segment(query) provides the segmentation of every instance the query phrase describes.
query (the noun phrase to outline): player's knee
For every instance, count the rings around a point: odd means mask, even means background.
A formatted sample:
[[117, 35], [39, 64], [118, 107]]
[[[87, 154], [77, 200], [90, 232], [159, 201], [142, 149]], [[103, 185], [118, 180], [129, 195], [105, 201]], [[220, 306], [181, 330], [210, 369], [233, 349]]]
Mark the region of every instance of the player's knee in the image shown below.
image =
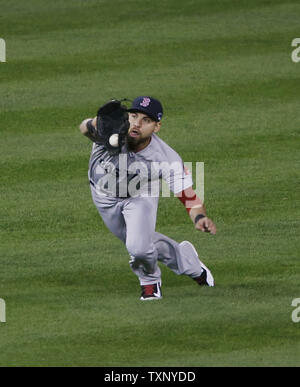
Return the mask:
[[140, 249], [133, 247], [132, 248], [130, 247], [128, 248], [127, 246], [128, 253], [129, 251], [130, 256], [134, 257], [136, 259], [143, 259], [147, 257], [147, 251], [146, 253], [145, 249]]
[[144, 245], [134, 244], [128, 244], [127, 242], [126, 246], [129, 253], [131, 257], [134, 257], [134, 259], [143, 259], [141, 260], [147, 259], [152, 256], [152, 251], [148, 247]]
[[131, 256], [131, 260], [129, 262], [130, 265], [133, 270], [141, 270], [141, 267], [144, 273], [152, 274], [155, 272], [156, 268], [156, 260], [149, 258], [150, 257], [144, 258]]

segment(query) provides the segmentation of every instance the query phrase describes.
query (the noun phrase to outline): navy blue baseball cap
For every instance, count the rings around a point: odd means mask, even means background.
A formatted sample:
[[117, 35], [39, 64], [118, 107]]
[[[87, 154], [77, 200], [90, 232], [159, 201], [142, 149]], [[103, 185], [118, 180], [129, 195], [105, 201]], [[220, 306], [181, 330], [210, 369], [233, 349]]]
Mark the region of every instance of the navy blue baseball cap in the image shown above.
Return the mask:
[[129, 110], [128, 108], [128, 112], [139, 112], [143, 113], [147, 115], [155, 121], [157, 122], [161, 121], [163, 114], [163, 109], [161, 104], [158, 100], [148, 96], [142, 96], [135, 98]]

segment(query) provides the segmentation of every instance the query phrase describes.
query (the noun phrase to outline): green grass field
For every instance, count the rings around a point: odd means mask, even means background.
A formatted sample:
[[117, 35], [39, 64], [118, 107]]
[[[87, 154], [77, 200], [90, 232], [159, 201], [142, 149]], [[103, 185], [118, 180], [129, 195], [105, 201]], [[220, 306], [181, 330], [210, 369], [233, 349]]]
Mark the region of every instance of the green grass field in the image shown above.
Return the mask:
[[[292, 299], [300, 297], [299, 278], [299, 176], [300, 124], [299, 105], [300, 65], [291, 61], [292, 40], [300, 36], [299, 21], [300, 1], [266, 0], [88, 0], [84, 1], [0, 0], [0, 37], [6, 40], [6, 63], [0, 63], [1, 220], [0, 297], [6, 301], [6, 323], [0, 323], [0, 366], [296, 366], [300, 366], [300, 325], [291, 321]], [[216, 288], [200, 288], [187, 277], [179, 277], [162, 267], [164, 298], [160, 301], [144, 303], [139, 301], [140, 289], [137, 279], [129, 269], [126, 247], [105, 228], [91, 199], [87, 177], [87, 172], [91, 143], [79, 133], [78, 126], [82, 119], [95, 115], [98, 107], [110, 98], [132, 98], [144, 94], [154, 95], [164, 103], [165, 115], [160, 137], [176, 149], [185, 162], [205, 161], [205, 201], [209, 216], [216, 222], [218, 233], [215, 237], [195, 231], [181, 203], [175, 198], [161, 198], [156, 229], [179, 241], [190, 239], [215, 276]]]

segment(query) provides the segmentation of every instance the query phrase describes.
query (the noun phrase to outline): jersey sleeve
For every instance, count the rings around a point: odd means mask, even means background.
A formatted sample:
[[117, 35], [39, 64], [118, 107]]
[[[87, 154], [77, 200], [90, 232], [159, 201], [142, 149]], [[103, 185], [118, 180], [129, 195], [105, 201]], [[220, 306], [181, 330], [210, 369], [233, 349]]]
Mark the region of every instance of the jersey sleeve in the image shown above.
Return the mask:
[[162, 177], [168, 185], [170, 190], [175, 194], [178, 194], [193, 185], [192, 177], [187, 168], [185, 167], [183, 162], [180, 157], [176, 153], [176, 157], [173, 157], [173, 160], [168, 162], [163, 163], [162, 168]]

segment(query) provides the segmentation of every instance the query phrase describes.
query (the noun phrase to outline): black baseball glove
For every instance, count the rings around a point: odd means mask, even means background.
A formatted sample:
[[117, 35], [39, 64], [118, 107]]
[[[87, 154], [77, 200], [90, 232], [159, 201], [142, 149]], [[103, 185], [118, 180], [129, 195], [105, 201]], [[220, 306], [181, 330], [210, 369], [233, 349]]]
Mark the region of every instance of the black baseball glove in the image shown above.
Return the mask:
[[[115, 154], [120, 153], [121, 149], [125, 142], [126, 137], [130, 124], [129, 124], [127, 108], [126, 106], [121, 104], [121, 101], [117, 100], [111, 100], [99, 108], [97, 113], [96, 128], [96, 137], [105, 147], [111, 154]], [[118, 136], [117, 142], [116, 146], [111, 145], [110, 138], [113, 134], [117, 134]]]

